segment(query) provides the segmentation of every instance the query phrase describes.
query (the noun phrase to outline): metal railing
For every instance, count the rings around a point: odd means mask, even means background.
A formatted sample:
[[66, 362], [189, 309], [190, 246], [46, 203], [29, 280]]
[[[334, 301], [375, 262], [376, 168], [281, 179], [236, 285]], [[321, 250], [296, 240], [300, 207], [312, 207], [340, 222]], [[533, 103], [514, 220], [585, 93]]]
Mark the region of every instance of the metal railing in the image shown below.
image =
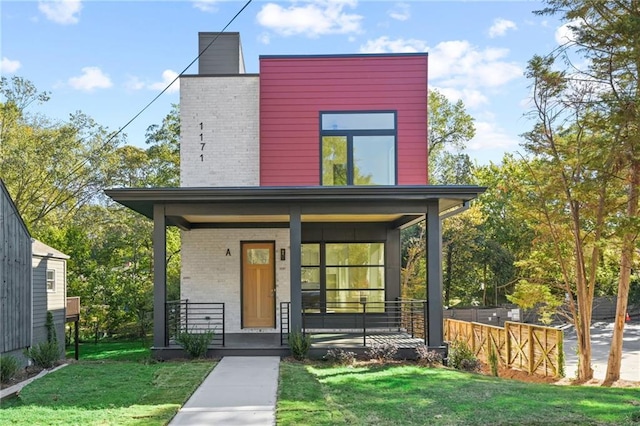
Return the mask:
[[288, 338], [290, 330], [289, 314], [290, 310], [290, 302], [280, 302], [280, 342], [281, 346], [288, 345]]
[[374, 302], [336, 302], [316, 303], [311, 307], [306, 307], [302, 313], [302, 327], [304, 333], [321, 333], [327, 330], [358, 334], [362, 335], [363, 346], [367, 345], [368, 335], [379, 333], [393, 333], [404, 334], [413, 338], [421, 339], [427, 345], [427, 325], [428, 311], [427, 302], [423, 300], [398, 300], [394, 301]]
[[166, 331], [170, 343], [175, 343], [180, 333], [188, 332], [193, 333], [212, 331], [214, 335], [211, 345], [225, 346], [225, 307], [224, 303], [204, 303], [190, 302], [187, 298], [186, 300], [172, 301], [166, 302]]

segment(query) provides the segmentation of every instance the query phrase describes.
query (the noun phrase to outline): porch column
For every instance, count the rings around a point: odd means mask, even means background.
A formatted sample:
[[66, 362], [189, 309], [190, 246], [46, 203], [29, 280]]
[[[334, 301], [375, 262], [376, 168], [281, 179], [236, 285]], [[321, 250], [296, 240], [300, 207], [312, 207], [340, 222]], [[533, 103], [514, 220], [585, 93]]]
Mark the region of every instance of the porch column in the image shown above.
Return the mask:
[[439, 347], [444, 345], [443, 338], [443, 297], [442, 293], [443, 289], [442, 280], [442, 246], [441, 223], [439, 216], [439, 205], [438, 200], [428, 202], [427, 207], [426, 241], [427, 287], [428, 313], [428, 347]]
[[154, 273], [154, 328], [154, 347], [158, 348], [167, 346], [168, 344], [166, 333], [166, 253], [166, 230], [165, 205], [154, 205], [153, 255]]
[[300, 332], [302, 329], [302, 306], [301, 283], [301, 214], [299, 205], [294, 205], [290, 207], [290, 293], [291, 297], [290, 317], [290, 332]]

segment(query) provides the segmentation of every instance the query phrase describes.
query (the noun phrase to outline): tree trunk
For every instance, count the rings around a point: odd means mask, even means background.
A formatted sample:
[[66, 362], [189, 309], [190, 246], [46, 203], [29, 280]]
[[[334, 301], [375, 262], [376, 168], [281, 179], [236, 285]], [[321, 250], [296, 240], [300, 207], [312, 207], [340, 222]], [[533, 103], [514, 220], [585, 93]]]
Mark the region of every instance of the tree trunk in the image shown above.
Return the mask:
[[[620, 375], [623, 340], [623, 334], [628, 304], [628, 299], [630, 284], [630, 277], [635, 247], [636, 231], [633, 227], [625, 233], [623, 237], [617, 298], [616, 313], [613, 333], [608, 360], [606, 375], [603, 385], [608, 387], [614, 382], [620, 379]], [[627, 208], [627, 218], [632, 219], [638, 217], [638, 195], [640, 184], [640, 161], [634, 160], [630, 166]]]

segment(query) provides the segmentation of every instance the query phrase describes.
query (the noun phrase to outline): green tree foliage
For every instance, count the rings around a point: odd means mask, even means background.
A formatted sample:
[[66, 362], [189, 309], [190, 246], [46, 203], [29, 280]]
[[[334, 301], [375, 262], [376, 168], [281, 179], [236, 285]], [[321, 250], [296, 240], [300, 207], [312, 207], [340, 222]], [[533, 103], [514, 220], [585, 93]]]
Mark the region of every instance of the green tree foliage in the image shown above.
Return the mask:
[[[147, 149], [122, 144], [102, 127], [80, 112], [72, 114], [68, 122], [55, 123], [42, 116], [28, 114], [26, 108], [49, 99], [49, 93], [40, 93], [30, 81], [19, 77], [10, 79], [2, 78], [0, 112], [1, 151], [0, 172], [34, 236], [70, 256], [67, 266], [68, 296], [80, 296], [82, 309], [81, 324], [85, 336], [98, 328], [102, 333], [146, 335], [149, 331], [152, 309], [153, 268], [152, 257], [152, 222], [140, 215], [111, 202], [101, 194], [108, 187], [134, 187], [177, 186], [179, 182], [179, 111], [175, 105], [160, 125], [150, 126], [147, 131]], [[179, 299], [180, 249], [180, 235], [178, 229], [168, 228], [167, 233], [167, 270], [168, 298]]]
[[34, 103], [48, 101], [48, 94], [38, 92], [32, 83], [20, 77], [9, 79], [3, 76], [0, 82], [0, 93], [3, 101], [0, 105], [0, 130], [2, 137], [0, 144], [0, 172], [18, 208], [31, 231], [37, 236], [41, 229], [49, 224], [67, 221], [83, 206], [94, 201], [108, 182], [109, 170], [109, 158], [119, 143], [119, 139], [110, 137], [106, 130], [89, 117], [79, 112], [71, 114], [67, 122], [57, 123], [40, 116], [27, 114], [26, 108]]

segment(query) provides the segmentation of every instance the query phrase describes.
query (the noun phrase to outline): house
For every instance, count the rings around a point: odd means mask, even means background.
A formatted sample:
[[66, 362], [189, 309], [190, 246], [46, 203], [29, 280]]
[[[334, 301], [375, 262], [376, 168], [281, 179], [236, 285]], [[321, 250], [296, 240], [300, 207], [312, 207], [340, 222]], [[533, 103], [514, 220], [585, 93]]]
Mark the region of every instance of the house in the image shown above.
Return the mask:
[[49, 332], [46, 325], [47, 311], [52, 313], [55, 333], [60, 349], [60, 353], [64, 355], [65, 345], [65, 324], [67, 317], [66, 309], [67, 305], [66, 289], [67, 261], [69, 256], [39, 241], [34, 239], [32, 245], [32, 268], [33, 290], [32, 312], [33, 330], [33, 344], [47, 341]]
[[32, 298], [32, 270], [31, 266], [32, 248], [32, 242], [29, 232], [18, 211], [3, 181], [0, 178], [0, 357], [13, 356], [26, 363], [22, 352], [32, 344], [31, 302]]
[[[346, 337], [361, 336], [365, 346], [369, 330], [405, 332], [414, 328], [415, 318], [422, 317], [422, 338], [431, 348], [443, 348], [441, 237], [441, 220], [466, 208], [485, 188], [473, 186], [432, 186], [427, 183], [427, 54], [260, 56], [260, 74], [246, 74], [239, 33], [199, 33], [199, 74], [180, 77], [181, 151], [181, 186], [177, 188], [118, 188], [105, 191], [112, 199], [154, 220], [154, 353], [160, 357], [170, 356], [177, 348], [174, 335], [181, 330], [215, 329], [217, 338], [210, 354], [257, 353], [283, 353], [267, 349], [274, 340], [285, 346], [289, 332], [338, 333]], [[400, 301], [400, 229], [427, 219], [427, 293], [424, 301], [408, 302]], [[181, 301], [166, 301], [166, 227], [175, 226], [182, 230]]]
[[[63, 253], [31, 237], [3, 181], [0, 180], [0, 347], [0, 356], [13, 356], [25, 365], [27, 361], [22, 352], [31, 346], [47, 341], [48, 333], [46, 324], [47, 312], [52, 312], [53, 322], [60, 349], [60, 355], [64, 356], [65, 344], [65, 322], [79, 320], [79, 298], [66, 298], [66, 262], [69, 257]], [[67, 311], [68, 302], [73, 306], [71, 310]]]

